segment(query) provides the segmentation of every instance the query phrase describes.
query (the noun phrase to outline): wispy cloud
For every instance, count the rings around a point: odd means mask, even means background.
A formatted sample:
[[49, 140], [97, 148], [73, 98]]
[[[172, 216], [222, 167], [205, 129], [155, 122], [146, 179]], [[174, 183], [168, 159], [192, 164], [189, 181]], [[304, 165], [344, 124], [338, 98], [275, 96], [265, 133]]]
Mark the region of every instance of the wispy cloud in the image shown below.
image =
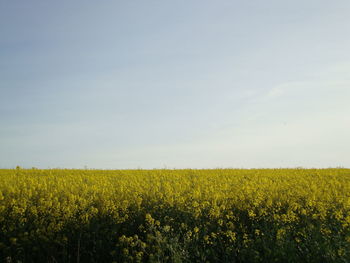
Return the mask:
[[77, 167], [122, 168], [151, 167], [203, 167], [334, 166], [339, 164], [350, 167], [349, 154], [348, 124], [350, 93], [350, 38], [348, 33], [350, 1], [331, 2], [299, 1], [291, 3], [276, 1], [249, 3], [241, 1], [214, 3], [210, 1], [126, 3], [108, 1], [102, 4], [79, 0], [73, 3], [64, 0], [53, 4], [5, 1], [0, 4], [0, 103], [0, 166]]

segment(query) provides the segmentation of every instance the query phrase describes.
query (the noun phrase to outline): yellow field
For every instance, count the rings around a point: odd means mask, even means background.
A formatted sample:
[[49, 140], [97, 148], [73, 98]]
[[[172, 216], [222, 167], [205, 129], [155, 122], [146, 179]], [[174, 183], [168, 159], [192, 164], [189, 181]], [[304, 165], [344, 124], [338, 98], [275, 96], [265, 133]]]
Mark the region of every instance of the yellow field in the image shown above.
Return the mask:
[[13, 170], [0, 170], [0, 262], [189, 262], [350, 262], [350, 169], [264, 169], [242, 170], [226, 169], [204, 170], [60, 170], [17, 169]]

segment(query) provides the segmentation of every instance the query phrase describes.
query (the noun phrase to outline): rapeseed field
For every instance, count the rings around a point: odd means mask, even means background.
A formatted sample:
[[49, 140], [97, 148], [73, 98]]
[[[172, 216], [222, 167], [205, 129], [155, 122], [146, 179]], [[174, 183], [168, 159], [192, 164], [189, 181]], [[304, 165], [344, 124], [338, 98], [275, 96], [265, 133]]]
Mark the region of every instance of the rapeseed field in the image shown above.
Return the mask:
[[350, 169], [248, 169], [172, 170], [82, 170], [54, 169], [46, 170], [17, 168], [10, 170], [0, 170], [0, 262], [189, 262], [350, 262]]

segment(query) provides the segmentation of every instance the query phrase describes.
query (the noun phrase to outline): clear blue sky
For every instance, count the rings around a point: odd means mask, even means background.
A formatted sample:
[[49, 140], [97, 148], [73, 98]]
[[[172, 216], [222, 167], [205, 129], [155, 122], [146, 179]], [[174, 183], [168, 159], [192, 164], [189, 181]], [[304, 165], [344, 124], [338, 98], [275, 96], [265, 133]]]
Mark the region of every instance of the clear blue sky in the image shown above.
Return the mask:
[[323, 167], [350, 166], [350, 0], [272, 1], [184, 1], [30, 1], [2, 0], [0, 4], [0, 167], [9, 169], [18, 165], [25, 167], [108, 168], [143, 168], [288, 167]]

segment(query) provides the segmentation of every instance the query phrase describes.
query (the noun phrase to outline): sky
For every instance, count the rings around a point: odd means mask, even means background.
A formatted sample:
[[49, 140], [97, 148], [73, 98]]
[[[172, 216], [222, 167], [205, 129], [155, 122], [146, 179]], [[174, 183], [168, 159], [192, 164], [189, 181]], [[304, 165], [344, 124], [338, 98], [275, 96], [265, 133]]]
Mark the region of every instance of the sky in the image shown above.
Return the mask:
[[149, 169], [156, 168], [213, 168], [350, 167], [350, 0], [242, 1], [181, 0], [173, 1], [88, 1], [36, 1], [0, 0], [0, 168], [26, 167], [51, 168]]

